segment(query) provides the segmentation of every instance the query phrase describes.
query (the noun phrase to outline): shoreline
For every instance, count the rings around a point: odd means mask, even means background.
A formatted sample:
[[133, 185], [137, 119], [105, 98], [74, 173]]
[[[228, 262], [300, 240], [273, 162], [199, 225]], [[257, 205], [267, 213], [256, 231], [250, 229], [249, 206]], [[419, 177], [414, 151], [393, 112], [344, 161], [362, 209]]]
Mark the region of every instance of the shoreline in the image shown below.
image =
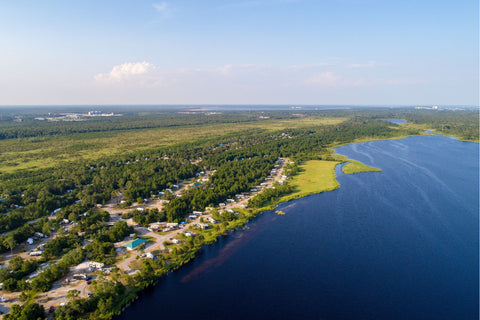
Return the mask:
[[[155, 279], [144, 287], [129, 291], [126, 303], [121, 307], [121, 311], [113, 315], [118, 317], [124, 310], [138, 299], [140, 294], [147, 288], [152, 288], [158, 284], [165, 277], [171, 272], [179, 270], [182, 266], [191, 262], [204, 247], [217, 242], [220, 238], [229, 236], [232, 232], [241, 231], [247, 224], [252, 223], [257, 219], [259, 215], [265, 212], [275, 210], [280, 204], [285, 203], [312, 195], [335, 190], [341, 187], [336, 178], [335, 168], [339, 165], [352, 161], [359, 161], [348, 159], [345, 155], [346, 160], [342, 161], [328, 161], [337, 163], [332, 169], [331, 174], [335, 182], [335, 186], [305, 193], [285, 195], [273, 201], [273, 203], [268, 203], [259, 208], [239, 209], [240, 213], [243, 215], [241, 219], [235, 220], [223, 229], [218, 230], [213, 234], [210, 235], [210, 239], [204, 242], [200, 246], [196, 246], [181, 256], [176, 257], [176, 261], [172, 261], [167, 270], [159, 270], [160, 272], [155, 274]], [[343, 145], [372, 141], [403, 139], [407, 137], [403, 136], [390, 139], [379, 139], [348, 143]], [[297, 172], [293, 177], [297, 176], [301, 173]], [[363, 172], [370, 172], [368, 171], [358, 171], [358, 173]], [[317, 162], [322, 160], [313, 160]], [[289, 184], [291, 179], [290, 177]]]
[[[261, 213], [262, 214], [268, 211], [271, 211], [277, 215], [282, 215], [286, 213], [279, 214], [274, 212], [274, 211], [280, 204], [285, 203], [312, 195], [335, 190], [340, 188], [340, 184], [337, 180], [335, 170], [338, 165], [349, 163], [349, 161], [358, 161], [349, 159], [345, 156], [341, 156], [347, 159], [344, 161], [329, 161], [332, 162], [336, 162], [331, 173], [335, 182], [335, 186], [330, 188], [294, 195], [287, 195], [283, 196], [279, 199], [276, 199], [273, 203], [269, 203], [261, 207], [240, 210], [241, 213], [245, 215], [245, 220], [237, 221], [224, 230], [216, 233], [214, 238], [209, 241], [204, 242], [202, 245], [185, 254], [184, 258], [180, 257], [178, 258], [183, 261], [181, 264], [177, 264], [164, 273], [158, 275], [156, 280], [149, 286], [132, 292], [133, 295], [129, 301], [128, 304], [122, 307], [122, 312], [129, 306], [137, 300], [145, 289], [152, 288], [158, 284], [163, 278], [168, 276], [170, 272], [174, 272], [180, 269], [184, 265], [190, 263], [202, 250], [204, 246], [208, 246], [218, 241], [222, 237], [226, 237], [230, 236], [232, 232], [239, 232], [243, 231], [238, 229], [244, 229], [249, 223], [254, 223]], [[363, 172], [371, 172], [369, 171], [358, 171], [358, 173]], [[115, 316], [121, 315], [121, 311], [120, 313]], [[299, 176], [298, 172], [295, 176]]]
[[[250, 209], [237, 209], [241, 214], [237, 219], [229, 222], [224, 225], [218, 225], [206, 232], [199, 230], [198, 235], [205, 236], [200, 243], [187, 246], [187, 243], [174, 247], [179, 249], [180, 253], [168, 253], [164, 260], [168, 260], [168, 264], [160, 267], [154, 267], [152, 271], [153, 273], [148, 279], [136, 280], [130, 285], [128, 279], [132, 274], [123, 274], [123, 271], [115, 272], [122, 283], [126, 287], [126, 291], [119, 297], [120, 301], [109, 313], [111, 317], [121, 314], [129, 305], [139, 298], [139, 296], [146, 288], [151, 288], [157, 284], [170, 272], [178, 270], [183, 265], [191, 262], [202, 249], [204, 245], [209, 245], [217, 241], [222, 237], [230, 235], [230, 233], [244, 227], [249, 223], [254, 221], [262, 212], [274, 210], [280, 204], [312, 195], [335, 190], [341, 187], [336, 178], [335, 168], [339, 164], [356, 160], [347, 159], [323, 160], [311, 160], [314, 161], [323, 161], [334, 164], [329, 173], [335, 182], [333, 186], [296, 194], [292, 193], [281, 196], [277, 199], [258, 208]], [[386, 139], [370, 139], [363, 141], [356, 141], [344, 144], [343, 145], [373, 141], [400, 139], [407, 138], [403, 136]], [[100, 284], [104, 281], [110, 281], [103, 275], [99, 274], [97, 279]], [[288, 184], [293, 179], [302, 173], [298, 172], [293, 177], [288, 178]], [[134, 278], [136, 279], [136, 274], [143, 274], [138, 268], [134, 268], [136, 273]], [[139, 259], [140, 263], [149, 260]], [[133, 256], [141, 254], [134, 251]], [[81, 298], [87, 300], [93, 298]], [[334, 148], [341, 146], [337, 144]], [[333, 157], [334, 154], [327, 154]]]

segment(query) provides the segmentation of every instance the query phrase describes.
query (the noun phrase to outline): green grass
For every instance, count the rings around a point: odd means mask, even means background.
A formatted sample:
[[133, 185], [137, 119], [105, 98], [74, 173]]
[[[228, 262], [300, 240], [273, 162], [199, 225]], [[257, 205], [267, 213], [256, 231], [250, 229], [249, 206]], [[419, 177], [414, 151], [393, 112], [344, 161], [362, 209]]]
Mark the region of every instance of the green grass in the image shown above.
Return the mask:
[[348, 162], [347, 164], [343, 166], [342, 171], [345, 174], [351, 174], [365, 172], [381, 172], [382, 170], [378, 168], [368, 166], [360, 162], [355, 160], [349, 159], [345, 156], [337, 154], [335, 154], [331, 156], [336, 160], [342, 162]]
[[348, 162], [342, 169], [343, 173], [347, 174], [351, 174], [363, 172], [378, 172], [382, 171], [381, 169], [373, 167], [368, 166], [358, 161], [352, 160], [348, 160], [349, 164]]
[[330, 125], [344, 122], [346, 118], [333, 118], [313, 116], [288, 119], [253, 120], [248, 122], [234, 123], [224, 123], [197, 125], [186, 125], [175, 127], [165, 127], [150, 129], [136, 129], [121, 131], [93, 132], [51, 136], [0, 140], [0, 173], [11, 173], [21, 170], [39, 169], [57, 166], [61, 163], [78, 160], [92, 160], [107, 156], [115, 155], [138, 150], [142, 150], [169, 146], [185, 142], [192, 142], [197, 140], [230, 135], [240, 135], [251, 130], [259, 130], [269, 132], [291, 128], [305, 128], [320, 125]]
[[286, 196], [281, 198], [279, 202], [289, 201], [290, 200], [321, 192], [334, 190], [338, 188], [339, 184], [336, 179], [336, 175], [334, 170], [336, 165], [340, 163], [339, 161], [311, 160], [301, 165], [299, 174], [293, 177], [290, 184], [294, 187], [294, 192]]

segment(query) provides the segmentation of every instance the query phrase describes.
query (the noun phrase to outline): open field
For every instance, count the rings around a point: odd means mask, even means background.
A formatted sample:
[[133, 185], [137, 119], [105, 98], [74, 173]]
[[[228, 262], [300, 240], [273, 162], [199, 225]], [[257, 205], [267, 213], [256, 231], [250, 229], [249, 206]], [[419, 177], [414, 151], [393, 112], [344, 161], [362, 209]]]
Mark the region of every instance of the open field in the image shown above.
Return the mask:
[[190, 142], [214, 137], [244, 134], [252, 130], [260, 132], [271, 132], [291, 128], [305, 128], [323, 125], [333, 125], [343, 122], [347, 118], [329, 118], [313, 116], [314, 117], [300, 117], [292, 119], [266, 119], [247, 122], [208, 124], [192, 126], [188, 125], [173, 127], [165, 127], [150, 129], [143, 129], [82, 133], [71, 134], [67, 136], [61, 135], [0, 140], [0, 172], [9, 173], [25, 169], [35, 169], [51, 167], [55, 166], [62, 162], [81, 159], [85, 160], [96, 159], [106, 156], [139, 150], [169, 146], [185, 142]]
[[337, 154], [335, 154], [331, 156], [336, 160], [340, 161], [341, 162], [347, 162], [342, 168], [342, 172], [345, 174], [351, 174], [365, 172], [378, 172], [382, 171], [382, 170], [378, 168], [372, 167], [366, 165], [361, 162], [355, 160], [349, 159], [345, 156]]
[[330, 191], [338, 188], [339, 184], [336, 179], [335, 171], [334, 170], [336, 165], [340, 163], [336, 161], [314, 160], [311, 160], [300, 166], [300, 172], [292, 178], [290, 183], [294, 188], [294, 192], [282, 198], [279, 202], [281, 202], [306, 196], [311, 194], [320, 193], [326, 191]]
[[368, 166], [358, 161], [352, 160], [348, 160], [348, 162], [342, 169], [343, 173], [347, 174], [351, 174], [365, 172], [378, 172], [382, 171], [381, 169]]

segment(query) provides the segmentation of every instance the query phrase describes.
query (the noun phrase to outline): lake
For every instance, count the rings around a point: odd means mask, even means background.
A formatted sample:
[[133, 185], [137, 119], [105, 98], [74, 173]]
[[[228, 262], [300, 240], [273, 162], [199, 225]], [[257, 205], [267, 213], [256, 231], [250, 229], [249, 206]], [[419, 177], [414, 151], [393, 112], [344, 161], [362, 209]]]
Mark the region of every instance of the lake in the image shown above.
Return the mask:
[[278, 208], [287, 213], [281, 216], [267, 211], [241, 231], [236, 232], [204, 250], [193, 262], [168, 276], [131, 306], [117, 319], [356, 319], [478, 319], [479, 201], [479, 145], [441, 136], [421, 136], [399, 140], [377, 141], [348, 145], [335, 149], [339, 153], [383, 170], [379, 172], [344, 175], [339, 165], [336, 170], [340, 189], [281, 204]]
[[401, 119], [381, 119], [379, 120], [386, 121], [396, 124], [406, 124], [407, 122], [405, 120]]

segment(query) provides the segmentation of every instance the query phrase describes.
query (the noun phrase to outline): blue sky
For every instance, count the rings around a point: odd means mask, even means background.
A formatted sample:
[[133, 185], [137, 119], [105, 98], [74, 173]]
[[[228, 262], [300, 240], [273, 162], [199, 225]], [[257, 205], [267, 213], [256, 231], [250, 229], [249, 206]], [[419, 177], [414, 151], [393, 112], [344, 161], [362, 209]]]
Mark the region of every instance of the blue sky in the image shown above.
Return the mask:
[[200, 1], [196, 0], [160, 1], [92, 1], [0, 0], [0, 105], [47, 104], [337, 104], [374, 105], [479, 105], [478, 58], [478, 0], [441, 1], [417, 0], [390, 1], [370, 0], [264, 0]]

